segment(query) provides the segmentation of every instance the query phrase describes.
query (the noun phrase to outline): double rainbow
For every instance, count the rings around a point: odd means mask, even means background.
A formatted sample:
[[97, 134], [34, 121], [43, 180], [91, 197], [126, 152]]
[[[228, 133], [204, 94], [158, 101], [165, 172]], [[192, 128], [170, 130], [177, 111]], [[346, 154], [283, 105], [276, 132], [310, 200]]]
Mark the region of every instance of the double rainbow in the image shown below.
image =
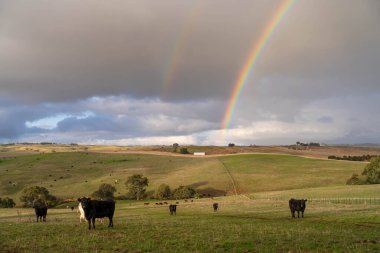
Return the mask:
[[226, 129], [229, 127], [234, 111], [237, 101], [240, 95], [250, 76], [252, 71], [260, 56], [272, 35], [280, 23], [284, 18], [288, 12], [295, 1], [296, 0], [284, 0], [279, 6], [276, 11], [269, 23], [266, 26], [264, 30], [260, 36], [258, 41], [253, 46], [251, 49], [243, 67], [240, 71], [237, 79], [233, 87], [221, 124], [221, 130]]
[[187, 48], [189, 42], [189, 38], [194, 30], [198, 18], [201, 13], [202, 2], [200, 1], [193, 2], [192, 7], [185, 18], [181, 31], [174, 43], [174, 49], [169, 59], [170, 59], [166, 67], [164, 76], [163, 85], [163, 97], [169, 97], [175, 83], [178, 77], [180, 71], [180, 67], [183, 56], [183, 52], [186, 51], [186, 46]]

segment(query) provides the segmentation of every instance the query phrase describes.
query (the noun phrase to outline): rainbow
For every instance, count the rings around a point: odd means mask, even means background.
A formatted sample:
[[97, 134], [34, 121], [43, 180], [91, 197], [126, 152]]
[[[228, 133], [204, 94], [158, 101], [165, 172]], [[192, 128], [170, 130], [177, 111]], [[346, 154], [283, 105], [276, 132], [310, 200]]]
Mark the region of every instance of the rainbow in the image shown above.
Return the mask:
[[175, 45], [171, 55], [169, 59], [170, 59], [165, 69], [163, 84], [163, 97], [169, 97], [172, 90], [175, 82], [178, 76], [182, 58], [188, 43], [190, 35], [191, 35], [196, 24], [197, 19], [201, 12], [201, 7], [202, 1], [194, 2], [192, 7], [186, 16], [184, 23], [183, 23], [181, 31], [174, 44]]
[[243, 67], [239, 72], [238, 78], [233, 86], [224, 114], [221, 124], [221, 129], [224, 130], [228, 128], [238, 99], [243, 89], [249, 78], [252, 71], [260, 56], [272, 35], [280, 23], [284, 18], [291, 7], [296, 0], [284, 0], [279, 6], [271, 19], [266, 26], [264, 30], [260, 36], [258, 41], [255, 43], [251, 49]]

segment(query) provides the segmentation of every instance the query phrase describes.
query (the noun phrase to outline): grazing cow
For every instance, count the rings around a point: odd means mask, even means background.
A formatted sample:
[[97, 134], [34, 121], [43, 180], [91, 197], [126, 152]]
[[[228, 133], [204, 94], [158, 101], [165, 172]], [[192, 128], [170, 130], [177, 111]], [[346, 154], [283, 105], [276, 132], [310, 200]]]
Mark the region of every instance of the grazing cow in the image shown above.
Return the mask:
[[171, 204], [170, 206], [169, 204], [169, 210], [171, 215], [174, 215], [172, 214], [176, 215], [176, 209], [177, 205], [175, 205]]
[[82, 221], [83, 220], [87, 219], [85, 218], [85, 214], [81, 204], [80, 202], [78, 205], [78, 211], [80, 214], [80, 224]]
[[148, 206], [150, 204], [147, 202], [143, 204], [145, 205], [143, 206]]
[[32, 207], [35, 209], [36, 219], [37, 217], [37, 224], [40, 220], [40, 222], [46, 222], [47, 211], [47, 207], [46, 203], [45, 203], [40, 200], [34, 200], [33, 203]]
[[218, 203], [213, 203], [213, 209], [215, 213], [218, 209]]
[[297, 211], [298, 217], [299, 219], [299, 214], [301, 211], [302, 215], [302, 219], [304, 216], [304, 212], [306, 207], [306, 203], [307, 199], [299, 199], [301, 200], [293, 199], [293, 198], [289, 200], [289, 207], [291, 211], [292, 217], [293, 218], [295, 218], [295, 211]]
[[[80, 214], [80, 222], [81, 224], [82, 220], [84, 221], [86, 220], [84, 211], [80, 202], [78, 206], [78, 211]], [[102, 218], [97, 219], [99, 220], [101, 224], [103, 224], [103, 220], [105, 219]]]
[[92, 200], [89, 198], [84, 197], [82, 198], [77, 198], [80, 203], [84, 211], [86, 219], [87, 219], [89, 227], [90, 230], [91, 228], [91, 222], [93, 226], [93, 229], [95, 229], [95, 219], [97, 218], [101, 218], [108, 217], [109, 219], [109, 223], [108, 227], [113, 227], [113, 217], [115, 209], [115, 202], [113, 201], [106, 201]]

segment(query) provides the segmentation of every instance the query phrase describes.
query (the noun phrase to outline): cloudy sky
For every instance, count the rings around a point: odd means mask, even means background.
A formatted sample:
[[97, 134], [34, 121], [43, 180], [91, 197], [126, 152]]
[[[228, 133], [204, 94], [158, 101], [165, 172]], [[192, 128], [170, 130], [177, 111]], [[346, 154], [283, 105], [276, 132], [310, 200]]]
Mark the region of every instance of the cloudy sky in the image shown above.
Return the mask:
[[223, 145], [227, 143], [268, 145], [313, 141], [329, 143], [380, 143], [380, 0], [299, 0], [295, 2], [266, 44], [238, 100], [228, 129], [221, 129], [221, 124], [232, 89], [251, 49], [259, 39], [268, 23], [283, 0], [201, 0], [197, 1], [181, 0], [98, 0], [0, 0], [0, 143], [17, 142], [43, 142], [128, 145], [169, 144], [176, 142], [183, 144]]

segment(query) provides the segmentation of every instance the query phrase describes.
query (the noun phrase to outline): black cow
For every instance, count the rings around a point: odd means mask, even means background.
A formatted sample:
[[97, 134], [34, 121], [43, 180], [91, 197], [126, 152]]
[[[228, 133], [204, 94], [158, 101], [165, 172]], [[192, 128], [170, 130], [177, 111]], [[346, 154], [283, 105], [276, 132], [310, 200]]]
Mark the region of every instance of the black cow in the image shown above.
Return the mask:
[[169, 204], [169, 210], [171, 215], [174, 215], [172, 214], [176, 215], [176, 209], [177, 205], [175, 205], [171, 204], [170, 206]]
[[289, 200], [289, 207], [291, 211], [292, 215], [292, 218], [295, 218], [295, 211], [297, 211], [298, 217], [299, 219], [299, 214], [301, 211], [302, 215], [302, 219], [304, 216], [304, 212], [306, 207], [306, 203], [307, 199], [303, 199], [297, 200], [299, 199], [293, 199], [293, 198]]
[[218, 203], [213, 203], [213, 209], [215, 213], [218, 209]]
[[93, 229], [95, 229], [95, 219], [97, 218], [101, 218], [108, 217], [109, 219], [109, 223], [108, 227], [113, 227], [113, 217], [115, 209], [115, 202], [113, 201], [108, 201], [92, 200], [89, 198], [84, 197], [82, 198], [78, 198], [78, 200], [81, 204], [85, 214], [85, 216], [88, 222], [89, 228], [90, 230], [91, 228], [91, 222], [93, 226]]
[[41, 201], [42, 200], [34, 200], [33, 203], [32, 207], [35, 209], [36, 219], [37, 217], [37, 222], [46, 222], [47, 211], [47, 207], [46, 203]]

